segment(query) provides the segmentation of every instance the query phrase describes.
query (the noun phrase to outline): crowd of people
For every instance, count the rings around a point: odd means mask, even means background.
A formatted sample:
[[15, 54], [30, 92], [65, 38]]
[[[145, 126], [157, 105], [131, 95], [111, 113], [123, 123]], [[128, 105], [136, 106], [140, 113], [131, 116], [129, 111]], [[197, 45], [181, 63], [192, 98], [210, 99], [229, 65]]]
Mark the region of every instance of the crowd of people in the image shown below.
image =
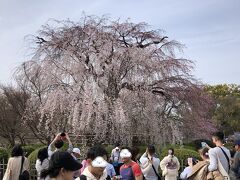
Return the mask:
[[[224, 134], [221, 132], [217, 132], [212, 135], [212, 140], [216, 147], [212, 148], [208, 146], [205, 142], [202, 142], [202, 147], [199, 151], [202, 160], [199, 160], [194, 157], [190, 157], [186, 160], [188, 165], [179, 175], [180, 165], [179, 161], [174, 152], [174, 149], [169, 149], [167, 154], [161, 161], [156, 152], [154, 145], [149, 145], [144, 153], [139, 156], [139, 151], [135, 148], [121, 147], [118, 143], [109, 156], [103, 145], [93, 146], [87, 151], [85, 159], [80, 163], [78, 160], [81, 155], [80, 149], [76, 147], [74, 148], [67, 133], [61, 133], [57, 135], [47, 148], [43, 148], [38, 151], [37, 160], [35, 165], [38, 175], [38, 180], [74, 180], [111, 180], [109, 179], [138, 180], [157, 180], [161, 179], [170, 180], [175, 180], [179, 179], [186, 180], [240, 180], [240, 140], [236, 140], [234, 148], [235, 148], [235, 154], [231, 156], [230, 152], [224, 145]], [[7, 167], [3, 180], [16, 180], [29, 179], [29, 164], [28, 160], [24, 155], [23, 151], [20, 145], [16, 145], [12, 151], [12, 157], [9, 159]], [[61, 150], [64, 144], [64, 141], [68, 141], [69, 148], [65, 151]]]

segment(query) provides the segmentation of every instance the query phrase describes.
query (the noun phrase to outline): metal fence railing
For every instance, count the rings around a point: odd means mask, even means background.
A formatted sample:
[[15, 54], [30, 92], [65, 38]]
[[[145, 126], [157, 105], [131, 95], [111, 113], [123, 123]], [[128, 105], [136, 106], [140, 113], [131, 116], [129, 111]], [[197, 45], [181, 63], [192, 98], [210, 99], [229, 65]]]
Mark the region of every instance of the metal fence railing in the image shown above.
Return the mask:
[[[1, 159], [0, 160], [0, 179], [3, 179], [4, 174], [7, 168], [7, 162], [9, 162], [5, 159], [3, 158]], [[37, 180], [37, 172], [35, 168], [35, 164], [33, 163], [31, 163], [30, 166], [30, 179], [33, 180]]]
[[5, 159], [0, 159], [0, 179], [3, 179], [3, 177], [7, 167], [7, 163]]

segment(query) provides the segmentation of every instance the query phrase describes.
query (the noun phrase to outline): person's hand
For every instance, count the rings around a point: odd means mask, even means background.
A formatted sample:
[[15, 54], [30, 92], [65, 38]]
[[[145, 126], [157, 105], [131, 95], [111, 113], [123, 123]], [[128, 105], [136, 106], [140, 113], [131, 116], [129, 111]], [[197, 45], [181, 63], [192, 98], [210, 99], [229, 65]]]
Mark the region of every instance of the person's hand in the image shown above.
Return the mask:
[[53, 143], [60, 139], [61, 139], [60, 134], [62, 133], [58, 133], [55, 137], [51, 143]]
[[148, 157], [148, 148], [146, 148], [145, 154], [146, 152], [146, 157]]
[[66, 132], [66, 136], [65, 136], [68, 141], [70, 139], [68, 134]]
[[115, 175], [117, 176], [113, 176], [112, 179], [112, 180], [116, 180], [121, 179], [121, 176], [119, 175]]
[[62, 133], [59, 133], [55, 136], [54, 141], [60, 140], [58, 139], [62, 139], [61, 138], [60, 134]]
[[191, 168], [193, 166], [193, 162], [192, 158], [188, 158], [188, 164]]
[[66, 133], [65, 132], [66, 136], [65, 135], [63, 140], [68, 140], [66, 141], [71, 142], [70, 139], [69, 135]]
[[149, 163], [152, 164], [153, 164], [153, 158], [151, 158], [153, 157], [149, 158]]

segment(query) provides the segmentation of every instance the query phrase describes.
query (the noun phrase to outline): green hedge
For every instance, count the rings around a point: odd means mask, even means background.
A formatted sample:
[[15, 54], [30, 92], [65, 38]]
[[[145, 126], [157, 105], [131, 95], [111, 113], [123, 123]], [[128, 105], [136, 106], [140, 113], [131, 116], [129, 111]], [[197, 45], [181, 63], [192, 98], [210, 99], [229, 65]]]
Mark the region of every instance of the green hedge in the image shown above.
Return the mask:
[[[30, 152], [31, 152], [28, 157], [29, 161], [31, 162], [35, 162], [37, 159], [37, 155], [39, 150], [45, 147], [48, 147], [45, 145], [30, 145], [27, 150]], [[64, 143], [64, 145], [61, 149], [64, 151], [66, 151], [68, 149], [69, 145], [66, 143]]]
[[39, 147], [33, 151], [31, 153], [28, 157], [30, 163], [33, 164], [34, 162], [34, 165], [37, 159], [37, 155], [39, 150], [45, 147], [48, 147], [46, 146], [42, 146], [40, 147]]
[[226, 143], [223, 145], [230, 150], [233, 149], [234, 145], [234, 143], [230, 142]]
[[[41, 144], [34, 144], [30, 145], [22, 146], [23, 152], [24, 150], [24, 154], [27, 158], [34, 150], [39, 149], [37, 148], [44, 146]], [[9, 155], [9, 157], [12, 151], [12, 149], [13, 147], [6, 150], [5, 148], [6, 152], [7, 151]], [[1, 150], [0, 149], [0, 154], [1, 154]], [[1, 149], [2, 149], [4, 148], [0, 148]], [[1, 155], [0, 156], [1, 158]]]
[[[103, 146], [106, 150], [108, 153], [108, 155], [111, 155], [111, 152], [113, 148], [116, 148], [112, 145], [106, 145], [108, 146]], [[88, 149], [89, 149], [89, 148], [88, 147]]]
[[185, 145], [195, 148], [194, 149], [194, 150], [198, 150], [202, 148], [201, 143], [201, 142], [205, 142], [211, 147], [215, 147], [215, 146], [212, 141], [211, 141], [207, 139], [198, 139], [196, 140], [195, 140]]
[[4, 148], [0, 148], [0, 159], [4, 159], [7, 160], [10, 154], [8, 150]]
[[[188, 145], [176, 145], [168, 144], [168, 145], [163, 147], [161, 146], [155, 146], [156, 150], [156, 154], [160, 156], [161, 158], [161, 159], [166, 155], [169, 148], [170, 148], [176, 149], [177, 153], [176, 155], [179, 154], [182, 158], [182, 156], [187, 159], [188, 157], [186, 156], [191, 155], [197, 158], [201, 158], [200, 157], [198, 153], [195, 149], [195, 147]], [[147, 146], [145, 145], [141, 146], [134, 146], [137, 147], [139, 149], [139, 153], [142, 155], [146, 150]], [[109, 146], [105, 146], [105, 148], [109, 154], [110, 156], [112, 149], [115, 147], [111, 145], [107, 145]], [[182, 159], [181, 157], [180, 159]]]
[[[194, 149], [194, 148], [190, 146], [168, 145], [163, 148], [159, 147], [156, 147], [156, 152], [159, 156], [160, 154], [160, 159], [167, 155], [168, 152], [167, 152], [169, 148], [174, 148], [175, 152], [175, 154], [181, 162], [181, 160], [184, 160], [188, 158], [188, 157], [192, 157], [192, 156], [200, 159], [200, 156], [198, 152], [192, 149]], [[28, 157], [28, 158], [31, 162], [35, 162], [37, 158], [37, 154], [40, 149], [45, 147], [47, 146], [43, 146], [39, 147], [39, 144], [37, 149], [36, 147], [38, 146], [25, 146], [24, 149], [28, 150], [25, 152], [31, 152]], [[141, 156], [145, 151], [147, 146], [136, 146], [139, 148]], [[104, 146], [104, 147], [110, 155], [111, 151], [114, 147], [110, 145], [106, 146]], [[62, 149], [67, 151], [68, 145], [69, 144], [65, 143], [63, 148]], [[78, 146], [80, 149], [82, 148]], [[83, 153], [82, 155], [84, 155]]]
[[[194, 157], [198, 159], [202, 159], [201, 158], [198, 152], [190, 149], [182, 148], [175, 148], [174, 151], [176, 157], [178, 158], [179, 162], [185, 164], [186, 159], [190, 157]], [[168, 154], [168, 148], [165, 148], [162, 152], [160, 156], [161, 161], [165, 156], [169, 155]]]
[[32, 154], [29, 154], [28, 158], [30, 165], [30, 173], [31, 179], [32, 179], [37, 176], [37, 172], [35, 168], [35, 165], [37, 158], [38, 151], [44, 147], [46, 146], [42, 146], [40, 147], [36, 148], [38, 149], [34, 148], [36, 149], [30, 153]]
[[24, 146], [22, 147], [25, 155], [27, 158], [35, 149], [33, 146], [29, 145], [27, 146]]

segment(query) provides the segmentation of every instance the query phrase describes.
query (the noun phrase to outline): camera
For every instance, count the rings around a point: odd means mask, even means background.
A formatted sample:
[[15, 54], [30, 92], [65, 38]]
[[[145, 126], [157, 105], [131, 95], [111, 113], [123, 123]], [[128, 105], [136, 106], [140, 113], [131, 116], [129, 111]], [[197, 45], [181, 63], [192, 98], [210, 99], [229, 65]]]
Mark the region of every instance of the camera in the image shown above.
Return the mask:
[[66, 136], [66, 133], [63, 132], [59, 135], [62, 137]]

